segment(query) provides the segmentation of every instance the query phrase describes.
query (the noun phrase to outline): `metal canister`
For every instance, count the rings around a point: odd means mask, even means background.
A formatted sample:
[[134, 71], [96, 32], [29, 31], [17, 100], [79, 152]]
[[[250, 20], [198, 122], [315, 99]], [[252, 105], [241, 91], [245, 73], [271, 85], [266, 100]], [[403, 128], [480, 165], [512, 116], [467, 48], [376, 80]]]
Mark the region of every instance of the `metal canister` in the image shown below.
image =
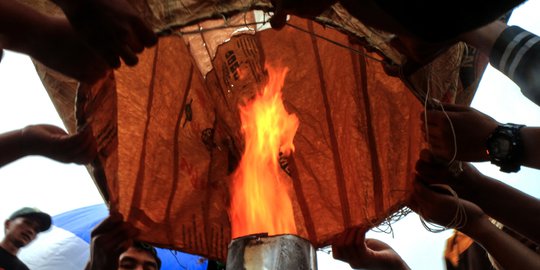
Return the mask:
[[255, 234], [234, 239], [229, 246], [226, 267], [227, 270], [296, 270], [316, 270], [317, 266], [316, 251], [309, 241], [297, 236], [288, 234], [272, 236], [268, 236], [265, 234]]

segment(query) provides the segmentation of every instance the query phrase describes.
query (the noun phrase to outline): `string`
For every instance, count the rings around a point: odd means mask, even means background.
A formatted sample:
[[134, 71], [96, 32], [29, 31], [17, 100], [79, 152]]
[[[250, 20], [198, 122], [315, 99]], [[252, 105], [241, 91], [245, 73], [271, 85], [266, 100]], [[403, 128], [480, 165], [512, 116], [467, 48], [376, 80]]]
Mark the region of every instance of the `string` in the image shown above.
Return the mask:
[[[263, 26], [268, 23], [269, 23], [270, 19], [266, 19], [262, 21], [248, 22], [246, 21], [242, 24], [224, 24], [224, 25], [206, 28], [202, 28], [197, 30], [186, 31], [178, 30], [172, 30], [177, 27], [173, 26], [161, 31], [156, 34], [159, 36], [166, 36], [172, 34], [183, 35], [187, 35], [200, 34], [206, 32], [225, 29], [229, 28], [246, 27], [253, 25], [259, 25]], [[285, 23], [292, 28], [297, 30], [308, 34], [337, 46], [351, 51], [357, 54], [365, 57], [380, 63], [385, 63], [383, 59], [376, 58], [357, 49], [351, 47], [347, 45], [323, 36], [315, 33], [308, 30], [292, 24], [288, 22]], [[264, 17], [266, 17], [266, 13], [264, 13]]]
[[[447, 190], [455, 200], [457, 206], [455, 215], [449, 223], [444, 226], [427, 221], [420, 215], [419, 215], [421, 223], [428, 232], [437, 233], [445, 231], [450, 228], [459, 229], [467, 223], [467, 217], [465, 209], [458, 195], [449, 185], [441, 184], [431, 184], [430, 187], [438, 187]], [[429, 149], [432, 150], [429, 141], [429, 128], [427, 116], [427, 107], [431, 89], [431, 65], [427, 71], [428, 77], [426, 93], [424, 104], [424, 120], [426, 137]], [[453, 156], [450, 161], [446, 164], [449, 168], [453, 166], [457, 153], [457, 140], [454, 127], [452, 122], [442, 103], [437, 101], [450, 126], [451, 131], [453, 136], [454, 150]], [[458, 161], [459, 171], [462, 171], [461, 162]]]
[[452, 197], [455, 199], [457, 208], [456, 209], [456, 213], [452, 219], [447, 225], [443, 226], [437, 224], [431, 223], [427, 221], [420, 216], [420, 220], [425, 229], [431, 232], [436, 233], [442, 232], [450, 228], [455, 228], [453, 229], [460, 230], [465, 225], [467, 224], [467, 216], [465, 208], [461, 202], [458, 195], [450, 186], [441, 184], [432, 184], [431, 187], [437, 187], [442, 188], [446, 190], [451, 193]]
[[457, 140], [453, 124], [449, 116], [445, 110], [443, 104], [441, 103], [439, 103], [442, 111], [446, 117], [448, 121], [453, 137], [453, 141], [454, 149], [453, 155], [451, 159], [447, 164], [449, 166], [451, 166], [455, 160], [455, 159], [457, 155]]
[[293, 28], [302, 32], [307, 33], [315, 37], [326, 41], [339, 47], [341, 47], [349, 50], [353, 52], [375, 61], [382, 63], [384, 63], [384, 61], [380, 59], [374, 57], [370, 55], [366, 54], [359, 50], [353, 48], [341, 43], [325, 37], [295, 25], [291, 24], [288, 22], [285, 24]]

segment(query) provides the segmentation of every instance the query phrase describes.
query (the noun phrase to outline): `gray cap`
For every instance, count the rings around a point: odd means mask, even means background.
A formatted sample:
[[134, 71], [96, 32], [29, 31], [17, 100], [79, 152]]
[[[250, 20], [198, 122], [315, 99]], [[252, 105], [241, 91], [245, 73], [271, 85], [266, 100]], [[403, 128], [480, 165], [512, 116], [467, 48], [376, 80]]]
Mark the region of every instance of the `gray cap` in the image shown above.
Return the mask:
[[39, 225], [39, 232], [41, 232], [45, 231], [49, 229], [52, 223], [51, 216], [46, 213], [43, 212], [36, 208], [26, 207], [24, 207], [14, 212], [9, 218], [9, 220], [13, 220], [19, 217], [24, 217], [33, 219], [37, 221]]

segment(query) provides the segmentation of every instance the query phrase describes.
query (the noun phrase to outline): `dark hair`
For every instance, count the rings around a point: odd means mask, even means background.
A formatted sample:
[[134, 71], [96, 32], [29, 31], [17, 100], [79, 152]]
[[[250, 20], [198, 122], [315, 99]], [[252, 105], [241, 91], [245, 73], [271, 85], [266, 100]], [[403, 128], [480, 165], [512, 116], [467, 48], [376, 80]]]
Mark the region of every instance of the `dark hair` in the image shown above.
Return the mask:
[[157, 264], [157, 269], [159, 270], [161, 267], [161, 261], [158, 255], [157, 254], [157, 250], [153, 246], [148, 244], [144, 242], [139, 241], [135, 241], [133, 244], [133, 247], [138, 249], [141, 250], [149, 252], [154, 258]]

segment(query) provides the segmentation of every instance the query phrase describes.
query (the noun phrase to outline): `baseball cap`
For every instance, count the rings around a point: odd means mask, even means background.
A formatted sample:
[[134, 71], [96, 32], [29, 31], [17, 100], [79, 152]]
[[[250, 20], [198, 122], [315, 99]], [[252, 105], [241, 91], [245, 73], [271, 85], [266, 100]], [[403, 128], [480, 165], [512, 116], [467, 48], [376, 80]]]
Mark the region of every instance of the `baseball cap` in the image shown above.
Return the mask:
[[19, 217], [25, 217], [33, 219], [37, 221], [39, 225], [39, 232], [41, 232], [45, 231], [49, 229], [52, 223], [51, 216], [47, 214], [36, 208], [28, 207], [24, 207], [20, 209], [11, 214], [11, 215], [8, 220], [13, 220]]

